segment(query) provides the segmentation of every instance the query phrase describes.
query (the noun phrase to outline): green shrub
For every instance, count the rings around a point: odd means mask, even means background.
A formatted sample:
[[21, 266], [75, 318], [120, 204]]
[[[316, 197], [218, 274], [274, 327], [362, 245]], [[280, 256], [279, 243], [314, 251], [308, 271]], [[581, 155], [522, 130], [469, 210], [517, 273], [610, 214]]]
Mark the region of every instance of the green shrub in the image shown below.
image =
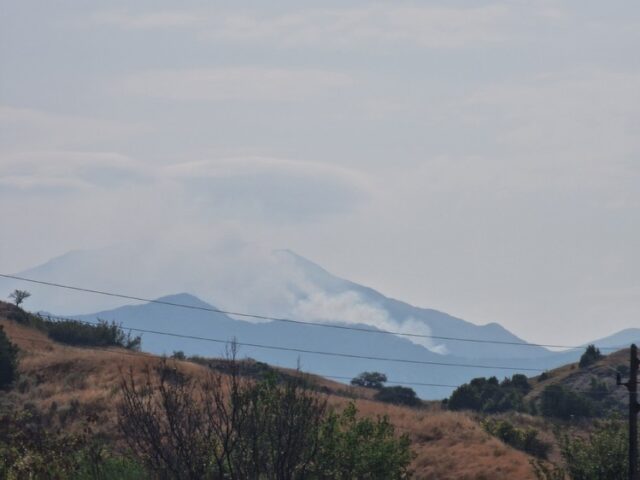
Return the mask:
[[317, 465], [310, 478], [323, 478], [339, 480], [364, 479], [396, 480], [409, 478], [410, 474], [408, 466], [412, 458], [409, 438], [405, 435], [397, 438], [394, 433], [394, 428], [387, 417], [379, 417], [375, 420], [367, 418], [358, 419], [356, 406], [351, 402], [341, 414], [331, 413], [323, 423], [321, 429], [321, 439]]
[[358, 418], [355, 406], [351, 404], [341, 413], [332, 410], [324, 399], [297, 380], [285, 379], [279, 382], [273, 377], [260, 382], [240, 375], [241, 363], [231, 359], [226, 374], [211, 371], [207, 379], [196, 380], [167, 373], [172, 369], [166, 361], [156, 369], [161, 375], [156, 378], [149, 369], [145, 378], [139, 382], [132, 374], [122, 380], [123, 400], [119, 407], [119, 425], [122, 434], [139, 460], [157, 477], [162, 478], [169, 471], [172, 478], [193, 478], [214, 479], [237, 478], [273, 479], [345, 479], [357, 478], [374, 480], [401, 479], [410, 477], [408, 466], [412, 457], [407, 436], [396, 437], [393, 427], [385, 417], [374, 419]]
[[51, 339], [63, 343], [79, 346], [118, 347], [135, 350], [139, 349], [141, 342], [140, 336], [134, 337], [125, 333], [119, 325], [114, 322], [110, 323], [100, 319], [97, 324], [91, 324], [75, 320], [61, 320], [57, 321], [49, 320], [45, 320], [45, 328], [48, 335]]
[[489, 413], [495, 413], [513, 410], [523, 411], [525, 409], [523, 398], [531, 389], [527, 377], [521, 374], [515, 374], [510, 378], [506, 378], [500, 383], [496, 377], [486, 378], [482, 377], [476, 378], [454, 390], [447, 403], [448, 407], [452, 410], [471, 410]]
[[554, 385], [548, 385], [543, 391], [541, 395], [540, 409], [542, 414], [547, 417], [553, 417], [563, 419], [580, 418], [593, 416], [595, 409], [593, 404], [588, 398], [561, 385], [556, 384]]
[[564, 432], [558, 434], [558, 440], [562, 457], [565, 464], [565, 468], [545, 466], [539, 462], [534, 462], [534, 472], [539, 480], [564, 480], [567, 476], [574, 480], [615, 480], [628, 478], [628, 433], [625, 423], [616, 419], [608, 419], [608, 420], [596, 422], [594, 429], [586, 439], [583, 435], [574, 435]]
[[374, 397], [377, 401], [399, 405], [414, 406], [418, 406], [422, 404], [421, 400], [417, 396], [416, 392], [412, 388], [401, 386], [394, 386], [390, 387], [383, 387], [378, 390]]
[[482, 424], [485, 430], [490, 434], [498, 438], [505, 443], [517, 449], [542, 459], [546, 459], [551, 448], [550, 444], [539, 439], [538, 436], [539, 432], [532, 428], [518, 428], [506, 420], [485, 420]]
[[13, 385], [18, 377], [18, 347], [11, 343], [4, 331], [4, 329], [0, 324], [0, 389], [6, 389]]

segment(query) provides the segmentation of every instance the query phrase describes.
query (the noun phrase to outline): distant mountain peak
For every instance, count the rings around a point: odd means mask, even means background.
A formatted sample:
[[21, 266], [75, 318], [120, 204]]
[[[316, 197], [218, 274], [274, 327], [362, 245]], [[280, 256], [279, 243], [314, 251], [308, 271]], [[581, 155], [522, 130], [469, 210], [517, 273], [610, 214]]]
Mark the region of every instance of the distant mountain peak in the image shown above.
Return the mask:
[[160, 297], [154, 301], [172, 303], [183, 305], [187, 305], [191, 307], [208, 308], [215, 309], [215, 307], [205, 302], [196, 296], [189, 293], [183, 292], [184, 293], [173, 294]]

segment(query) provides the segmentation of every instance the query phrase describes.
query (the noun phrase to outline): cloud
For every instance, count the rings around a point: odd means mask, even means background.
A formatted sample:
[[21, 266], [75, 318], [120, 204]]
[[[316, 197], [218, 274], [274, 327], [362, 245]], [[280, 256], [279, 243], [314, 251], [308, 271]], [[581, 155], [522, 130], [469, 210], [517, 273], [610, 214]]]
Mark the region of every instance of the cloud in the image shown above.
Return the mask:
[[25, 152], [17, 154], [7, 154], [0, 156], [0, 184], [4, 187], [22, 191], [31, 190], [39, 190], [43, 192], [68, 192], [78, 190], [83, 190], [90, 193], [91, 189], [96, 187], [105, 188], [113, 188], [145, 180], [149, 176], [144, 171], [141, 164], [123, 155], [112, 153], [67, 151], [42, 151], [38, 152]]
[[499, 31], [500, 22], [507, 17], [508, 9], [500, 5], [461, 8], [414, 5], [387, 5], [380, 4], [349, 8], [300, 9], [294, 12], [275, 14], [252, 10], [231, 11], [222, 9], [181, 10], [141, 13], [129, 11], [101, 12], [91, 17], [94, 23], [128, 29], [139, 29], [189, 27], [194, 29], [201, 38], [218, 41], [248, 43], [270, 43], [287, 47], [353, 48], [372, 43], [398, 45], [406, 44], [426, 48], [458, 48], [503, 41], [504, 37]]
[[176, 164], [165, 168], [161, 172], [166, 180], [179, 183], [186, 196], [197, 199], [203, 209], [210, 209], [222, 215], [237, 218], [252, 218], [256, 220], [281, 222], [285, 221], [308, 222], [323, 216], [348, 212], [354, 209], [369, 193], [369, 184], [366, 176], [347, 169], [323, 164], [265, 157], [241, 157]]
[[0, 148], [4, 150], [45, 149], [73, 149], [94, 146], [96, 142], [104, 142], [131, 136], [149, 130], [144, 125], [127, 122], [118, 122], [89, 117], [54, 113], [36, 109], [22, 108], [0, 105]]
[[117, 90], [137, 95], [174, 100], [205, 101], [240, 100], [245, 101], [289, 101], [305, 99], [310, 96], [315, 96], [352, 85], [354, 81], [346, 74], [314, 69], [296, 69], [249, 67], [228, 67], [226, 68], [207, 68], [176, 70], [156, 70], [132, 74], [121, 80], [116, 86]]
[[125, 29], [140, 30], [175, 28], [189, 27], [197, 24], [201, 22], [201, 18], [195, 13], [186, 11], [160, 11], [145, 13], [132, 13], [122, 9], [117, 11], [109, 11], [97, 12], [91, 15], [91, 21], [96, 24], [114, 26]]

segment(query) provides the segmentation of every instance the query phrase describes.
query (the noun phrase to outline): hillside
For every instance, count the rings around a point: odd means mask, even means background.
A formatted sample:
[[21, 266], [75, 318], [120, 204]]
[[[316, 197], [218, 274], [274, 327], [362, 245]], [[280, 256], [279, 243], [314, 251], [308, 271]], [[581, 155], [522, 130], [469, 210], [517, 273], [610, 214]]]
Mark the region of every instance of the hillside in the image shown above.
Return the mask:
[[[9, 320], [16, 307], [0, 302], [0, 322], [9, 336], [20, 348], [20, 370], [22, 375], [16, 388], [2, 398], [3, 407], [32, 403], [41, 409], [51, 413], [62, 428], [71, 430], [81, 428], [84, 419], [91, 417], [95, 422], [95, 428], [100, 435], [117, 440], [118, 435], [115, 425], [115, 408], [119, 400], [119, 384], [122, 372], [131, 369], [135, 375], [141, 375], [144, 368], [158, 360], [156, 356], [119, 349], [91, 349], [66, 346], [52, 341], [42, 333]], [[487, 434], [473, 417], [467, 414], [442, 411], [437, 408], [413, 409], [384, 404], [367, 399], [368, 392], [319, 378], [314, 379], [328, 393], [330, 403], [338, 407], [344, 406], [353, 397], [361, 414], [369, 416], [387, 415], [399, 431], [409, 435], [416, 456], [413, 463], [416, 478], [433, 479], [534, 479], [529, 463], [530, 457], [513, 449]], [[180, 372], [196, 378], [205, 374], [206, 368], [192, 363], [175, 361], [175, 366]]]

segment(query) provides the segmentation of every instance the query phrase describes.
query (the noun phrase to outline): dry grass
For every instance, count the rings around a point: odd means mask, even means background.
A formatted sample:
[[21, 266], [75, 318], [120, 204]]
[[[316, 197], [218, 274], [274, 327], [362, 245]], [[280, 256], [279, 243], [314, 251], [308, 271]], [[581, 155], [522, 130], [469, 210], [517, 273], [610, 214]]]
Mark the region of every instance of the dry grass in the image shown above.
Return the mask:
[[[119, 383], [123, 372], [131, 371], [141, 378], [146, 367], [157, 362], [157, 357], [142, 353], [133, 353], [119, 349], [97, 350], [65, 346], [49, 340], [44, 334], [0, 317], [7, 334], [20, 348], [20, 362], [21, 378], [16, 389], [7, 396], [8, 401], [17, 404], [32, 403], [45, 410], [56, 412], [62, 425], [69, 429], [80, 428], [83, 419], [92, 416], [99, 433], [116, 436], [116, 406], [119, 394]], [[339, 395], [329, 394], [328, 401], [336, 407], [344, 406], [350, 399], [344, 396], [358, 397], [355, 401], [361, 415], [373, 417], [386, 414], [400, 433], [406, 433], [412, 441], [412, 448], [416, 455], [413, 465], [416, 479], [467, 480], [534, 479], [529, 463], [530, 457], [505, 445], [485, 432], [476, 420], [469, 414], [444, 411], [434, 406], [422, 409], [405, 408], [371, 401], [371, 390], [350, 387], [318, 377], [316, 381], [328, 391]], [[176, 367], [183, 373], [196, 377], [207, 375], [207, 368], [188, 362], [175, 362]]]

